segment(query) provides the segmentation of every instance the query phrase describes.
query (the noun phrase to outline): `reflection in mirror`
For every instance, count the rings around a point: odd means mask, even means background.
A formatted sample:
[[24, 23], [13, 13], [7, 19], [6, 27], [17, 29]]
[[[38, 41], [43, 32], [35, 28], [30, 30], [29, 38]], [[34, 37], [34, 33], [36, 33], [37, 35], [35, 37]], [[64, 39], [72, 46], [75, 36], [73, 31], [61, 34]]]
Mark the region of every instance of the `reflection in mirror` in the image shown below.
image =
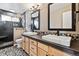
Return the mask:
[[38, 12], [36, 12], [32, 14], [32, 17], [38, 17]]
[[62, 24], [62, 28], [72, 28], [72, 12], [71, 11], [67, 11], [63, 13], [63, 17], [62, 22], [63, 20]]
[[37, 29], [39, 28], [39, 22], [38, 18], [34, 20], [34, 24], [36, 30]]
[[37, 30], [41, 29], [40, 28], [40, 10], [35, 10], [37, 11], [32, 12], [31, 17], [32, 21], [31, 19], [32, 23], [32, 27], [31, 25], [32, 28], [32, 31]]
[[54, 29], [57, 30], [61, 29], [59, 30], [72, 30], [75, 26], [75, 18], [74, 14], [75, 8], [75, 4], [69, 3], [56, 3], [52, 4], [49, 4], [48, 6], [49, 10], [48, 8], [48, 15], [49, 13], [48, 17], [49, 21], [48, 19], [48, 24], [49, 28], [48, 26], [49, 30], [53, 29], [52, 30]]

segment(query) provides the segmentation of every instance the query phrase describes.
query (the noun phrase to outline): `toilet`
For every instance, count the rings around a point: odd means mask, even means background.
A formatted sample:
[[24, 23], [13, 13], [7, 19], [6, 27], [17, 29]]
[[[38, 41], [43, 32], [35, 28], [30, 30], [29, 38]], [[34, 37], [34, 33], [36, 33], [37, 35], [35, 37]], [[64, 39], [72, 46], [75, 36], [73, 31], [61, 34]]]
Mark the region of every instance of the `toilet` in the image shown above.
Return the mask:
[[16, 39], [14, 46], [18, 47], [16, 48], [21, 48], [21, 46], [22, 38], [18, 38], [20, 39]]

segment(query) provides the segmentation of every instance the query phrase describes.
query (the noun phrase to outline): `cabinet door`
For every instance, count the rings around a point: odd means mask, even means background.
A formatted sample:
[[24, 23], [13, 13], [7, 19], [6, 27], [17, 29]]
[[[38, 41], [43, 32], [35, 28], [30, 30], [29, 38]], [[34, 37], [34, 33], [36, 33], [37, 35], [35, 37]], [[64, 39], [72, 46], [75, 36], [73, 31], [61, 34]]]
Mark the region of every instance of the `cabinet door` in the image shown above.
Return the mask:
[[64, 52], [52, 47], [49, 47], [48, 51], [48, 55], [53, 56], [64, 56]]
[[24, 49], [28, 54], [29, 52], [30, 47], [29, 43], [30, 45], [29, 41], [30, 43], [29, 38], [25, 38], [25, 41], [24, 46], [25, 44], [25, 49]]
[[50, 56], [54, 56], [55, 52], [55, 49], [51, 47], [49, 47], [48, 50], [48, 55]]
[[64, 56], [64, 52], [57, 49], [55, 49], [55, 54], [53, 55], [58, 56]]
[[37, 46], [33, 45], [30, 44], [30, 50], [32, 50], [36, 55], [37, 53]]
[[47, 52], [39, 48], [38, 49], [38, 56], [48, 56]]
[[24, 37], [22, 37], [22, 41], [21, 46], [24, 51]]

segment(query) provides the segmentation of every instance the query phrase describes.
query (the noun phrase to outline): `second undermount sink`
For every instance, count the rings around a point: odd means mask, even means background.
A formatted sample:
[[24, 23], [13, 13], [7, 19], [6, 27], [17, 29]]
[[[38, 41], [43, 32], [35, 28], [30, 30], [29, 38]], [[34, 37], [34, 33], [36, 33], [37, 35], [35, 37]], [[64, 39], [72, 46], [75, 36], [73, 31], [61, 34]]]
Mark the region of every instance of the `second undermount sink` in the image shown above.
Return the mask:
[[70, 46], [71, 38], [72, 37], [63, 36], [51, 35], [44, 35], [46, 36], [42, 36], [42, 39], [53, 42], [59, 44], [66, 46]]
[[27, 35], [37, 35], [37, 33], [35, 32], [25, 32], [22, 34]]

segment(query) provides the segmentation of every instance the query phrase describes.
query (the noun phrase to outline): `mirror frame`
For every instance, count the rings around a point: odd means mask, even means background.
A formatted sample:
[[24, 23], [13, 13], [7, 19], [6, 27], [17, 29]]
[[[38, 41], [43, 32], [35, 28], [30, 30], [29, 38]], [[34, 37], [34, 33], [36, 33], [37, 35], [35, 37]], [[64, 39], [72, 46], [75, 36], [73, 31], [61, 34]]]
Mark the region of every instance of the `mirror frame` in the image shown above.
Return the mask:
[[49, 3], [48, 6], [48, 30], [55, 30], [68, 31], [75, 31], [76, 29], [76, 12], [75, 14], [76, 8], [76, 4], [75, 3], [71, 3], [72, 5], [72, 28], [71, 29], [67, 28], [67, 29], [62, 28], [64, 29], [60, 28], [50, 28], [50, 6], [55, 3]]
[[[35, 30], [40, 30], [40, 9], [36, 10], [31, 13], [31, 21], [33, 21], [33, 23], [32, 27], [34, 26], [34, 22], [35, 18], [39, 18], [38, 19], [39, 24], [37, 29], [33, 28], [32, 28], [33, 32]], [[36, 13], [37, 12], [38, 12], [38, 16], [36, 17], [32, 17], [32, 14]]]

